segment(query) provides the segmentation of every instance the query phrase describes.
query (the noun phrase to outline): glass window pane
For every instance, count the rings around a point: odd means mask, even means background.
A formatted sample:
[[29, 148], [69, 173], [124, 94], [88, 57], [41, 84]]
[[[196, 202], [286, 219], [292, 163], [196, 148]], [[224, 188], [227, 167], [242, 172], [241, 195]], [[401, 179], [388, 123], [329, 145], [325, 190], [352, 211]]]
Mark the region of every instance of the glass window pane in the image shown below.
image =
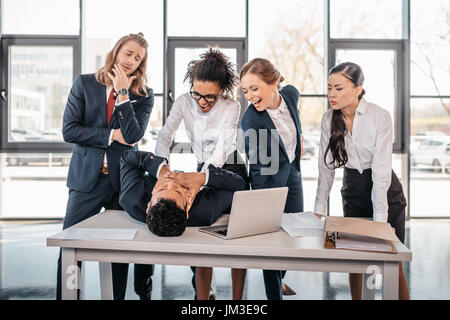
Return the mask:
[[299, 104], [300, 118], [304, 140], [303, 141], [303, 157], [301, 162], [302, 178], [304, 201], [304, 211], [313, 211], [317, 187], [318, 171], [318, 158], [320, 138], [321, 122], [322, 116], [328, 105], [327, 98], [316, 98], [302, 97]]
[[63, 113], [73, 79], [73, 46], [35, 46], [13, 45], [9, 47], [10, 65], [9, 91], [11, 99], [9, 99], [9, 129], [8, 142], [62, 142], [61, 130]]
[[79, 0], [67, 0], [63, 1], [57, 0], [3, 0], [2, 27], [3, 34], [30, 34], [53, 35], [78, 35], [80, 27], [80, 15]]
[[156, 144], [159, 132], [163, 125], [163, 98], [160, 96], [155, 96], [154, 99], [154, 105], [150, 117], [146, 132], [143, 137], [139, 142], [139, 149], [144, 151], [153, 152], [155, 151]]
[[450, 60], [448, 59], [450, 50], [450, 2], [447, 0], [438, 0], [432, 1], [416, 0], [411, 2], [411, 95], [450, 95]]
[[246, 12], [245, 0], [228, 0], [226, 3], [218, 1], [204, 0], [192, 0], [188, 1], [182, 0], [168, 0], [168, 16], [167, 20], [168, 30], [168, 36], [198, 36], [221, 37], [245, 37], [246, 33]]
[[258, 57], [268, 58], [279, 70], [289, 84], [293, 84], [303, 94], [325, 94], [324, 79], [325, 72], [324, 49], [324, 15], [322, 2], [303, 0], [281, 0], [277, 1], [265, 0], [249, 0], [249, 60]]
[[[68, 167], [71, 157], [71, 153], [1, 153], [0, 158], [0, 218], [60, 218], [64, 217], [68, 196], [68, 190], [66, 186], [66, 182]], [[25, 202], [23, 198], [24, 194], [28, 195]]]
[[450, 217], [450, 211], [446, 201], [450, 187], [450, 114], [446, 111], [445, 106], [450, 106], [450, 99], [411, 99], [411, 128], [410, 151], [410, 202], [410, 213], [411, 217]]
[[[122, 8], [124, 5], [123, 1], [115, 0], [97, 0], [95, 1], [85, 1], [86, 9], [86, 27], [83, 57], [83, 73], [94, 73], [104, 64], [107, 53], [112, 49], [114, 45], [121, 37], [130, 33], [135, 33], [142, 32], [149, 45], [148, 51], [149, 55], [147, 67], [148, 86], [152, 88], [155, 93], [162, 93], [163, 87], [163, 0], [157, 0], [143, 2], [136, 0], [127, 1], [125, 6], [135, 8], [132, 15], [122, 16], [118, 17], [118, 8]], [[112, 17], [109, 19], [102, 19], [99, 17]]]
[[362, 2], [356, 2], [353, 0], [330, 0], [330, 37], [333, 38], [385, 39], [402, 39], [402, 0], [366, 0]]

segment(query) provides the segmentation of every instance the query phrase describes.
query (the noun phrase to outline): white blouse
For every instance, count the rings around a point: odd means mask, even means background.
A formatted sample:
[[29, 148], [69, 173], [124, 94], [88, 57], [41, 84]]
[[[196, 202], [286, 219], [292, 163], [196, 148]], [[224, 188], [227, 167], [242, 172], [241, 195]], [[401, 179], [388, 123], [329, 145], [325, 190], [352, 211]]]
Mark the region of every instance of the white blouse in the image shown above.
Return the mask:
[[282, 97], [282, 101], [280, 105], [277, 109], [266, 109], [274, 124], [285, 147], [290, 163], [295, 160], [295, 153], [297, 145], [297, 139], [296, 128], [294, 122], [286, 104]]
[[239, 102], [230, 98], [224, 99], [222, 96], [208, 113], [203, 113], [196, 102], [188, 92], [176, 99], [164, 126], [161, 130], [159, 134], [155, 150], [156, 155], [169, 159], [170, 155], [170, 149], [177, 130], [181, 121], [184, 120], [185, 129], [193, 150], [195, 156], [198, 163], [205, 163], [201, 171], [205, 171], [210, 163], [217, 167], [222, 167], [225, 163], [228, 156], [236, 150], [236, 134], [238, 126], [241, 106]]
[[[351, 135], [348, 129], [344, 137], [348, 160], [345, 166], [347, 168], [355, 169], [362, 173], [364, 169], [371, 168], [373, 185], [371, 196], [373, 207], [373, 220], [380, 222], [387, 222], [388, 213], [387, 192], [391, 184], [392, 164], [392, 143], [393, 139], [392, 122], [390, 115], [388, 111], [373, 103], [368, 103], [363, 97], [356, 110]], [[326, 210], [328, 196], [332, 187], [335, 172], [332, 166], [328, 168], [323, 161], [325, 152], [328, 145], [331, 133], [331, 122], [333, 110], [329, 109], [322, 117], [321, 130], [321, 136], [318, 167], [319, 167], [319, 176], [314, 211], [316, 213], [324, 214]], [[327, 164], [332, 161], [331, 151], [329, 150], [326, 158]]]

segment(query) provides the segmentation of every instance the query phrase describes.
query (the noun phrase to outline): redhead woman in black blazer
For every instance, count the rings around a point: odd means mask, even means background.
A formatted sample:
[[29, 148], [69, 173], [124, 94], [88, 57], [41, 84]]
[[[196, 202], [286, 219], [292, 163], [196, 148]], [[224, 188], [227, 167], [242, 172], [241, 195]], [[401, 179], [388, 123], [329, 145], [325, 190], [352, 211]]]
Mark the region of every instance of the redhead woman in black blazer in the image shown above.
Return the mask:
[[[297, 106], [301, 95], [296, 88], [290, 85], [281, 88], [280, 84], [284, 79], [270, 61], [260, 58], [256, 58], [244, 65], [240, 73], [241, 86], [247, 100], [251, 103], [243, 116], [241, 124], [244, 134], [245, 151], [250, 164], [249, 175], [252, 189], [288, 187], [289, 189], [284, 212], [290, 213], [303, 211], [303, 194], [300, 162], [302, 150], [301, 127]], [[281, 281], [286, 271], [264, 270], [263, 273], [267, 298], [271, 300], [282, 300], [282, 294], [296, 294]], [[270, 160], [264, 159], [266, 155]], [[257, 139], [251, 139], [256, 135]]]

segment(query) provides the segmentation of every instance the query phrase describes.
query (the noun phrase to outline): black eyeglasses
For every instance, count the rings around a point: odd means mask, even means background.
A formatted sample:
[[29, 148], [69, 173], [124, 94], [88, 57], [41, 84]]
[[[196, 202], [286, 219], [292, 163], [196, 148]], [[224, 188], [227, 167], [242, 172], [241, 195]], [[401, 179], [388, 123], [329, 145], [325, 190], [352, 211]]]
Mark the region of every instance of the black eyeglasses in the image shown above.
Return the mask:
[[202, 95], [192, 90], [193, 87], [191, 85], [190, 93], [191, 97], [196, 100], [199, 101], [203, 98], [207, 103], [211, 103], [216, 101], [217, 98], [222, 90], [221, 88], [219, 91], [216, 95], [207, 94], [209, 95]]

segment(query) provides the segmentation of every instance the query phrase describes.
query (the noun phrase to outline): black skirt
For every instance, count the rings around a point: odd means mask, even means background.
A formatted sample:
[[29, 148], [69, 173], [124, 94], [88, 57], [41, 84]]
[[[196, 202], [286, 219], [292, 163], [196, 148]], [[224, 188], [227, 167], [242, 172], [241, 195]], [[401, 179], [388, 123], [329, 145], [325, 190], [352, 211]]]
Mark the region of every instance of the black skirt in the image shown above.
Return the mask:
[[[229, 155], [226, 162], [222, 167], [222, 169], [229, 171], [230, 171], [239, 175], [243, 178], [246, 184], [246, 190], [250, 190], [250, 181], [248, 176], [246, 167], [245, 163], [242, 159], [237, 150], [234, 151], [234, 152]], [[200, 172], [204, 165], [204, 163], [198, 163], [197, 168], [197, 172]]]
[[[361, 175], [357, 169], [344, 168], [343, 186], [341, 190], [343, 205], [344, 217], [362, 217], [373, 218], [373, 207], [371, 197], [371, 193], [373, 184], [372, 177], [372, 173], [371, 169], [365, 169]], [[405, 216], [406, 200], [403, 191], [402, 186], [395, 173], [392, 170], [391, 184], [387, 192], [388, 210], [388, 221], [394, 229], [397, 236], [404, 244], [405, 232]]]

